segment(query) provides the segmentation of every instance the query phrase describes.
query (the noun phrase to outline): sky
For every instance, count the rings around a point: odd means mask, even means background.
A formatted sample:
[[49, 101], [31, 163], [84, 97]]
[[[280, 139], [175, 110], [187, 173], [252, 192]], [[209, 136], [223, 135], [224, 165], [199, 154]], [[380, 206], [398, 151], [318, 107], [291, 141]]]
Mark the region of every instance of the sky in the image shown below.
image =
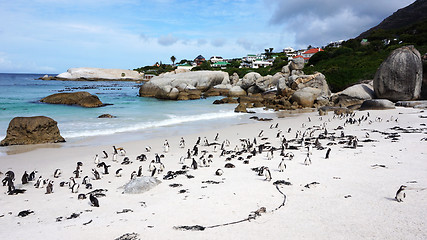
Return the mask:
[[222, 0], [66, 0], [0, 0], [0, 73], [61, 73], [72, 67], [87, 67], [132, 69], [160, 62], [171, 63], [170, 57], [175, 55], [177, 62], [183, 59], [192, 60], [200, 54], [208, 59], [212, 56], [221, 56], [225, 58], [238, 58], [251, 54], [262, 53], [267, 48], [274, 48], [273, 52], [278, 52], [287, 47], [301, 49], [309, 46], [324, 46], [333, 41], [350, 39], [378, 24], [385, 18], [399, 9], [411, 4], [415, 0]]

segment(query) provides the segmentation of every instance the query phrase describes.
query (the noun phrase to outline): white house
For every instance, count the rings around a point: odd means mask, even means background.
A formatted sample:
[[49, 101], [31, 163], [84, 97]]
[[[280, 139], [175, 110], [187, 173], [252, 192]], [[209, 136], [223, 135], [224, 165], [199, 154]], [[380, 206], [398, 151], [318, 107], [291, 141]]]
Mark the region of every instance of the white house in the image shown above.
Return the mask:
[[224, 62], [224, 59], [222, 57], [218, 56], [212, 56], [210, 59], [211, 63]]
[[269, 61], [265, 61], [257, 60], [255, 61], [253, 61], [251, 67], [254, 68], [258, 68], [262, 67], [271, 66], [273, 65], [273, 63]]

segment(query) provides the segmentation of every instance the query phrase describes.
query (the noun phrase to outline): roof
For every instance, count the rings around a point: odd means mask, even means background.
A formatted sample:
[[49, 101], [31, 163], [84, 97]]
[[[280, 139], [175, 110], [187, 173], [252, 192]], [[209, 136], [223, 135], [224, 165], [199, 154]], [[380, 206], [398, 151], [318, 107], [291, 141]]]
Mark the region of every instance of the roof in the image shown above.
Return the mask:
[[306, 60], [307, 60], [311, 59], [308, 57], [304, 57], [300, 55], [295, 56], [292, 58], [296, 59], [294, 58], [302, 58]]
[[219, 62], [212, 64], [215, 65], [226, 65], [230, 64], [230, 63], [223, 61], [219, 61]]
[[206, 59], [201, 55], [200, 55], [195, 58], [196, 59]]
[[303, 54], [309, 54], [316, 53], [320, 51], [325, 51], [323, 49], [319, 48], [314, 48], [310, 49], [304, 52]]

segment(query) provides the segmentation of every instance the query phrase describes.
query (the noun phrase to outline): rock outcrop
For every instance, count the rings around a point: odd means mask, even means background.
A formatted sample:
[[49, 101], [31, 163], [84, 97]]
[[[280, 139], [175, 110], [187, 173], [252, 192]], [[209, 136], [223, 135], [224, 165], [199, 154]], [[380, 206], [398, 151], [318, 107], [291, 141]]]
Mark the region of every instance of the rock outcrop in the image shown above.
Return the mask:
[[331, 101], [337, 106], [345, 107], [354, 105], [361, 104], [366, 100], [373, 99], [375, 96], [372, 83], [368, 84], [364, 83], [365, 84], [358, 84], [351, 86], [340, 92], [336, 93], [331, 97]]
[[55, 104], [76, 105], [89, 108], [100, 107], [105, 106], [96, 95], [93, 95], [87, 92], [74, 92], [70, 93], [59, 93], [48, 96], [40, 100], [40, 102]]
[[19, 145], [35, 144], [46, 143], [52, 143], [65, 142], [65, 140], [60, 134], [60, 132], [57, 126], [57, 122], [52, 119], [48, 117], [42, 116], [37, 116], [33, 117], [16, 117], [11, 120], [8, 128], [6, 137], [0, 142], [0, 146]]
[[219, 84], [226, 85], [230, 83], [228, 74], [224, 72], [218, 71], [199, 71], [195, 72], [189, 72], [174, 74], [167, 74], [160, 76], [155, 77], [140, 87], [139, 94], [142, 97], [153, 97], [161, 99], [177, 100], [180, 92], [187, 92], [193, 90], [198, 90], [204, 92], [210, 89]]
[[367, 100], [363, 102], [359, 110], [378, 110], [393, 109], [395, 108], [395, 104], [392, 102], [386, 99], [374, 99], [370, 100]]
[[421, 57], [420, 53], [412, 46], [405, 46], [393, 51], [388, 57], [380, 66], [375, 75], [374, 80], [374, 90], [377, 97], [388, 99], [392, 101], [415, 100], [420, 97], [422, 83], [423, 73]]
[[67, 80], [124, 80], [133, 80], [138, 81], [143, 80], [144, 74], [141, 74], [136, 71], [131, 70], [119, 69], [111, 69], [93, 68], [89, 68], [83, 67], [85, 68], [71, 68], [67, 70], [67, 72], [57, 75], [54, 79]]

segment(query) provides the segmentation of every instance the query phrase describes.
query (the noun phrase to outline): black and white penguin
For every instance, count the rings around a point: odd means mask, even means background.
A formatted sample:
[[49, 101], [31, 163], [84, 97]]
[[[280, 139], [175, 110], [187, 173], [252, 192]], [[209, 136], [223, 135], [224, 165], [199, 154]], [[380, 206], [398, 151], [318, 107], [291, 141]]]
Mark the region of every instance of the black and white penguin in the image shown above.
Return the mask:
[[325, 159], [329, 159], [330, 151], [331, 153], [331, 148], [328, 148], [326, 154]]
[[94, 196], [92, 195], [94, 194], [90, 194], [89, 198], [92, 206], [95, 207], [99, 207], [99, 203], [98, 199]]
[[279, 172], [283, 172], [284, 170], [285, 168], [286, 170], [285, 158], [282, 158], [282, 159], [278, 166]]
[[267, 153], [267, 158], [268, 160], [272, 160], [273, 156], [273, 149], [270, 149]]
[[158, 164], [157, 170], [159, 174], [163, 172], [165, 168], [164, 164], [161, 162], [159, 163]]
[[110, 165], [108, 165], [104, 162], [102, 162], [97, 165], [98, 168], [103, 167], [104, 170], [104, 174], [109, 174], [108, 168], [112, 166]]
[[14, 187], [13, 179], [11, 177], [7, 176], [2, 180], [3, 186], [7, 185], [8, 187], [8, 191], [7, 191], [9, 195], [12, 195], [15, 190], [15, 185]]
[[79, 194], [78, 197], [79, 200], [83, 200], [86, 199], [86, 194]]
[[106, 151], [103, 151], [104, 156], [102, 157], [105, 159], [109, 158], [108, 157], [108, 155]]
[[6, 176], [11, 178], [13, 182], [15, 179], [15, 173], [12, 171], [10, 170], [5, 173]]
[[258, 135], [258, 137], [262, 137], [263, 136], [263, 132], [265, 131], [261, 130]]
[[308, 152], [307, 155], [304, 161], [304, 165], [308, 166], [309, 165], [313, 162], [311, 162], [310, 154]]
[[126, 150], [122, 147], [118, 148], [117, 147], [118, 154], [121, 156], [125, 156], [126, 154]]
[[96, 154], [94, 160], [94, 164], [96, 164], [96, 165], [100, 163], [99, 157], [98, 154]]
[[112, 161], [115, 162], [119, 161], [117, 159], [118, 154], [117, 153], [113, 153], [112, 157]]
[[50, 194], [53, 193], [53, 181], [49, 181], [49, 182], [46, 187], [46, 194]]
[[24, 173], [21, 179], [22, 184], [27, 184], [28, 182], [29, 175], [28, 175], [26, 171], [24, 171]]
[[403, 202], [403, 198], [407, 197], [406, 196], [406, 193], [403, 191], [405, 190], [407, 186], [403, 185], [402, 184], [396, 193], [396, 194], [395, 198], [397, 202]]
[[195, 171], [198, 167], [198, 164], [196, 160], [195, 160], [193, 157], [191, 166]]
[[136, 160], [142, 161], [146, 161], [147, 160], [147, 156], [144, 154], [140, 154], [142, 155], [137, 156]]
[[61, 173], [61, 170], [60, 169], [56, 169], [54, 173], [54, 178], [56, 178], [60, 177]]
[[143, 175], [143, 166], [141, 166], [143, 165], [139, 166], [138, 173], [137, 172], [137, 177], [142, 177]]
[[151, 152], [151, 147], [150, 146], [146, 146], [145, 148], [146, 152]]
[[34, 181], [35, 180], [35, 176], [37, 172], [35, 169], [34, 171], [33, 171], [29, 174], [28, 181]]
[[156, 175], [157, 169], [155, 165], [151, 173], [151, 177], [154, 177], [155, 173]]
[[153, 159], [149, 165], [148, 170], [150, 172], [152, 172], [155, 168], [155, 162]]
[[268, 167], [265, 167], [263, 170], [264, 176], [266, 177], [265, 180], [270, 181], [272, 180], [271, 173]]
[[166, 153], [170, 150], [169, 149], [170, 145], [169, 144], [167, 140], [166, 139], [163, 145], [165, 154]]
[[86, 184], [90, 183], [90, 180], [88, 176], [85, 176], [82, 181], [83, 186], [84, 185], [88, 185]]
[[218, 141], [219, 139], [219, 133], [216, 133], [216, 137], [215, 135], [214, 141]]
[[120, 169], [116, 170], [115, 175], [117, 177], [121, 177], [122, 175], [123, 168], [122, 170], [122, 168], [118, 168]]
[[215, 173], [215, 175], [219, 176], [223, 175], [224, 171], [221, 169], [217, 169]]
[[137, 172], [135, 171], [134, 170], [131, 174], [130, 180], [131, 179], [132, 180], [136, 179], [137, 175]]
[[79, 187], [80, 185], [78, 183], [74, 183], [71, 188], [73, 194], [74, 193], [78, 193]]
[[99, 173], [96, 169], [92, 169], [92, 174], [93, 172], [94, 178], [95, 180], [99, 180], [101, 178]]
[[39, 177], [34, 185], [36, 189], [37, 188], [42, 188], [43, 186], [43, 181], [42, 176], [39, 176]]
[[196, 142], [196, 145], [199, 145], [201, 140], [201, 136], [200, 138], [199, 136]]
[[129, 158], [130, 157], [125, 157], [121, 163], [121, 165], [128, 165], [132, 163]]
[[160, 157], [156, 152], [155, 155], [155, 162], [158, 163], [161, 161], [160, 158]]
[[179, 147], [181, 148], [185, 148], [185, 141], [183, 137], [182, 136], [179, 143]]

